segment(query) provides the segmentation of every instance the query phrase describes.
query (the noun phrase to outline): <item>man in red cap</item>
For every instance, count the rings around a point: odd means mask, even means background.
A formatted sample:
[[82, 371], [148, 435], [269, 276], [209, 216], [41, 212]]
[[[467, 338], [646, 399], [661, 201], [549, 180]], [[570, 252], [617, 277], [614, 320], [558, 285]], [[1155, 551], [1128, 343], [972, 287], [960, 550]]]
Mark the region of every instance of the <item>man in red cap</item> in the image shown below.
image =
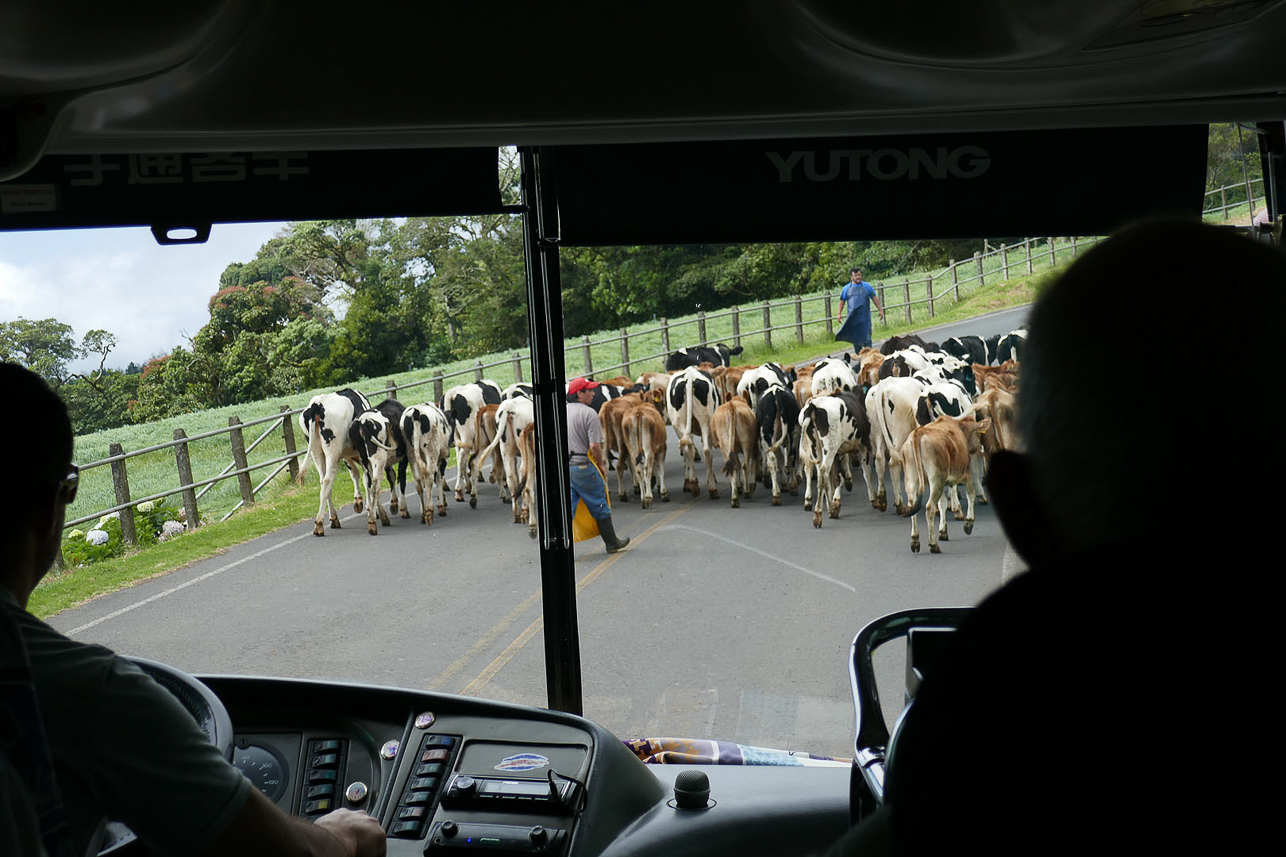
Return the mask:
[[606, 467], [602, 446], [602, 432], [598, 415], [591, 406], [598, 383], [585, 377], [577, 377], [568, 384], [568, 393], [577, 399], [567, 404], [566, 413], [570, 459], [571, 507], [574, 515], [578, 500], [584, 501], [591, 515], [596, 521], [608, 553], [614, 553], [628, 546], [629, 539], [618, 539], [615, 533], [607, 498], [607, 487], [603, 477]]

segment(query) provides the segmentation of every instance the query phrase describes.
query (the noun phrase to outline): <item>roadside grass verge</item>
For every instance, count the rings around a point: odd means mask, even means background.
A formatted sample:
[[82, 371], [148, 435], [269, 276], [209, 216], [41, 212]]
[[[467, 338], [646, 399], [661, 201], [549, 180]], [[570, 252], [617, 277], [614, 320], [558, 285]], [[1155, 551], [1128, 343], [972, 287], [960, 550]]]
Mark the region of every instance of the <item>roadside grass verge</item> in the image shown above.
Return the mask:
[[[208, 524], [170, 540], [112, 559], [80, 567], [51, 570], [37, 586], [30, 598], [28, 609], [36, 617], [45, 618], [103, 595], [218, 555], [229, 548], [311, 517], [315, 514], [318, 501], [318, 487], [315, 477], [303, 486], [280, 484], [268, 489], [268, 494], [252, 506], [239, 511], [225, 522]], [[351, 485], [347, 480], [337, 480], [334, 487], [335, 506], [352, 504]]]

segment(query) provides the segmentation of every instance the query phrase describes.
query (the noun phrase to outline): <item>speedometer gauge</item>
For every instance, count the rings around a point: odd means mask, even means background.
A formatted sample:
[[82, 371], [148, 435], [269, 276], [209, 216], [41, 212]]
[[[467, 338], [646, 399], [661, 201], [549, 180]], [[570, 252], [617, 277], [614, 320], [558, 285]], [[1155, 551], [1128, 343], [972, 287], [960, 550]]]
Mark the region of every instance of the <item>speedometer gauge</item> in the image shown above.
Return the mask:
[[274, 802], [278, 801], [285, 792], [287, 779], [286, 764], [274, 750], [255, 744], [235, 747], [232, 762], [258, 789]]

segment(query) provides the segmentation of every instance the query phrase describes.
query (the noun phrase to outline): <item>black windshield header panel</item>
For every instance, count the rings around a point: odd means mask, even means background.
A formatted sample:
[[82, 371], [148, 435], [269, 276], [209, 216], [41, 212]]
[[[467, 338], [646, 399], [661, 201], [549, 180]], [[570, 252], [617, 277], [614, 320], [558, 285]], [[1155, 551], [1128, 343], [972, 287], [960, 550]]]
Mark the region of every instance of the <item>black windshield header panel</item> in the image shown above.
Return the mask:
[[49, 156], [16, 180], [0, 183], [0, 230], [117, 226], [147, 226], [159, 223], [260, 222], [398, 216], [466, 215], [501, 212], [497, 148], [446, 149]]
[[602, 146], [557, 147], [558, 200], [562, 243], [572, 245], [603, 245], [977, 237], [1003, 235], [1103, 235], [1133, 220], [1165, 215], [1199, 217], [1205, 185], [1207, 125], [1156, 127]]

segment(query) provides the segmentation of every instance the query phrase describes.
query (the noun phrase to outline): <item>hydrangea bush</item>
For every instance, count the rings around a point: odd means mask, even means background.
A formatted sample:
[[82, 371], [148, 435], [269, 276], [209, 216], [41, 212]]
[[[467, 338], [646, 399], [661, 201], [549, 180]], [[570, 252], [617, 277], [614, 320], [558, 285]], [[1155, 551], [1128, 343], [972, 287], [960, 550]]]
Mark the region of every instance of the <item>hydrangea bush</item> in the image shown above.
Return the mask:
[[[68, 566], [81, 566], [122, 555], [126, 546], [123, 538], [119, 511], [104, 516], [89, 530], [72, 529], [66, 533], [62, 547], [64, 560]], [[172, 506], [163, 498], [156, 501], [143, 502], [132, 509], [139, 546], [155, 544], [164, 536], [169, 539], [175, 532], [173, 525], [166, 527], [167, 522], [179, 522], [183, 516], [181, 507]]]

